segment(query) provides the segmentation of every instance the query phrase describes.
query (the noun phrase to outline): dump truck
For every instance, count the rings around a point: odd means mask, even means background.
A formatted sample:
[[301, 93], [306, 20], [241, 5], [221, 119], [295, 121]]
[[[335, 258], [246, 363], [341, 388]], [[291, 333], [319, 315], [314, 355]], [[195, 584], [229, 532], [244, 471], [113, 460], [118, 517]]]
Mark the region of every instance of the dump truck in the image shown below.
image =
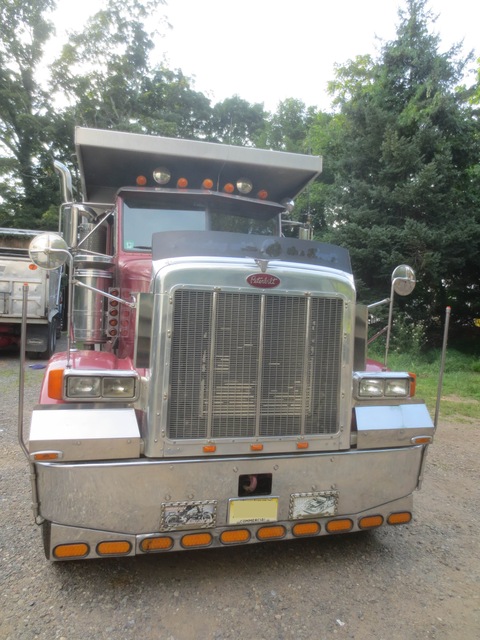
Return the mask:
[[[284, 237], [295, 198], [322, 173], [322, 157], [107, 130], [76, 128], [75, 139], [81, 194], [75, 200], [70, 170], [61, 162], [54, 163], [63, 185], [60, 234], [40, 234], [30, 245], [30, 257], [41, 269], [54, 269], [64, 264], [69, 277], [67, 349], [50, 358], [27, 435], [20, 437], [31, 466], [34, 517], [42, 529], [46, 558], [55, 561], [155, 554], [324, 536], [406, 524], [413, 519], [413, 494], [421, 485], [428, 446], [433, 441], [434, 427], [425, 403], [415, 396], [415, 375], [406, 371], [395, 372], [367, 361], [368, 306], [358, 303], [349, 254], [344, 248], [308, 239], [309, 231], [300, 223], [300, 237]], [[391, 294], [408, 294], [416, 283], [413, 271], [405, 264], [392, 271]]]
[[39, 269], [30, 259], [28, 249], [30, 241], [40, 233], [34, 230], [0, 228], [0, 348], [18, 347], [20, 343], [22, 310], [22, 291], [24, 284], [28, 284], [29, 290], [27, 316], [27, 341], [26, 346], [30, 356], [48, 359], [54, 353], [58, 334], [62, 327], [62, 303], [61, 268], [49, 271]]

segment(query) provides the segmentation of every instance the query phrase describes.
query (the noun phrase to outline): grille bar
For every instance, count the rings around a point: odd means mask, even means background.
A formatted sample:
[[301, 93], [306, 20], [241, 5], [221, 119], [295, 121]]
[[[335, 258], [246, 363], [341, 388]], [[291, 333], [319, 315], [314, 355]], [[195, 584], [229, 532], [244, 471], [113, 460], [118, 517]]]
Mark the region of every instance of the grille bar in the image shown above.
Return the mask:
[[259, 437], [265, 436], [276, 437], [310, 434], [332, 434], [338, 430], [343, 321], [343, 301], [338, 298], [181, 290], [175, 293], [170, 384], [171, 388], [167, 428], [168, 438], [175, 439]]

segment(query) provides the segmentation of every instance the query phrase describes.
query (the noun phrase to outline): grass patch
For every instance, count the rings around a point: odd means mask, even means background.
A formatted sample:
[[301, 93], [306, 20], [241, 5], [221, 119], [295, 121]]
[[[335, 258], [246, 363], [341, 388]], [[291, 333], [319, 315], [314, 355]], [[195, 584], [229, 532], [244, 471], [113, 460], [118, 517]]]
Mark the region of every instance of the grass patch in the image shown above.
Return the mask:
[[[480, 420], [480, 360], [479, 356], [467, 355], [455, 350], [447, 350], [440, 408], [440, 417], [457, 419]], [[417, 396], [424, 399], [432, 415], [435, 414], [441, 358], [440, 350], [434, 350], [424, 354], [401, 353], [389, 352], [388, 365], [391, 370], [414, 372], [417, 376]], [[383, 361], [383, 353], [376, 353], [369, 356]]]

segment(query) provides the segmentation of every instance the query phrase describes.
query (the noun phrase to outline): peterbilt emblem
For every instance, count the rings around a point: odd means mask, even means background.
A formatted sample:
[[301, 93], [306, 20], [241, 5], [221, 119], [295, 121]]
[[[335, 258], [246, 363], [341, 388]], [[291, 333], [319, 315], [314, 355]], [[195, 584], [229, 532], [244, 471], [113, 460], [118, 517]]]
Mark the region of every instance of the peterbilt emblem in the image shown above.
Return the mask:
[[273, 275], [265, 273], [258, 273], [249, 275], [246, 279], [249, 285], [259, 288], [273, 288], [278, 286], [281, 282], [279, 278]]

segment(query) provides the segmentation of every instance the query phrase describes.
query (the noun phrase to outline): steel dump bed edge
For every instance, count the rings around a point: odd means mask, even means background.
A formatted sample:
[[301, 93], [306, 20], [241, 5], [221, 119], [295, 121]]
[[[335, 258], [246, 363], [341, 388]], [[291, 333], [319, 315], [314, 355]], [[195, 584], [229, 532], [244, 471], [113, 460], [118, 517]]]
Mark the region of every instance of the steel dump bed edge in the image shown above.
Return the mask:
[[113, 202], [115, 194], [121, 186], [132, 183], [137, 175], [150, 171], [152, 160], [156, 160], [156, 166], [168, 166], [175, 180], [184, 173], [186, 163], [199, 178], [199, 185], [189, 184], [189, 188], [200, 188], [202, 179], [209, 175], [215, 185], [237, 178], [240, 174], [255, 175], [255, 182], [268, 192], [268, 199], [277, 202], [294, 198], [322, 172], [322, 157], [189, 140], [89, 128], [77, 127], [75, 131], [75, 147], [82, 180], [83, 199], [92, 202]]

